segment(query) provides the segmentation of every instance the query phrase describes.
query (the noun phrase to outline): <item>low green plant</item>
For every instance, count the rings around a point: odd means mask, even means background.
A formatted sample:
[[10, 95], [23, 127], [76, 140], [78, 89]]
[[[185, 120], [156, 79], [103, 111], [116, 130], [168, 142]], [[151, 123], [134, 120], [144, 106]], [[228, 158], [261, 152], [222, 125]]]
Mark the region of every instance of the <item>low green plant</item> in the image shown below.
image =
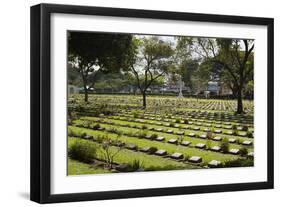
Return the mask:
[[151, 135], [151, 139], [155, 139], [159, 136], [158, 135], [154, 133], [154, 134]]
[[95, 158], [96, 153], [96, 149], [95, 145], [90, 145], [85, 142], [83, 142], [79, 140], [78, 140], [74, 143], [76, 144], [71, 145], [68, 150], [68, 156], [73, 159], [84, 162], [89, 162], [93, 159]]
[[100, 128], [100, 124], [98, 123], [97, 123], [93, 125], [92, 128], [92, 129], [96, 130]]
[[139, 117], [139, 113], [135, 111], [133, 111], [132, 114], [134, 118], [138, 118]]
[[141, 138], [145, 138], [147, 135], [147, 131], [145, 130], [139, 130], [137, 134], [137, 136]]
[[224, 153], [228, 153], [229, 149], [229, 143], [227, 138], [223, 138], [220, 145], [222, 153], [223, 152]]
[[206, 144], [206, 149], [210, 149], [211, 148], [211, 144], [212, 142], [208, 139], [205, 144]]
[[247, 137], [252, 138], [253, 138], [253, 133], [249, 131], [247, 133]]
[[242, 156], [246, 156], [248, 153], [248, 149], [245, 147], [241, 147], [239, 151], [240, 155]]
[[135, 171], [136, 171], [141, 168], [143, 167], [143, 165], [142, 161], [141, 161], [137, 159], [133, 160], [133, 162], [128, 164], [128, 170], [132, 172]]
[[241, 159], [233, 160], [229, 161], [224, 163], [224, 167], [247, 167], [254, 166], [254, 161], [253, 159], [249, 159], [239, 158]]
[[68, 129], [68, 136], [73, 136], [74, 134], [73, 130], [72, 129]]
[[151, 154], [154, 154], [158, 149], [155, 147], [151, 147], [149, 150], [150, 155]]
[[243, 131], [248, 131], [248, 126], [244, 125], [242, 128]]
[[142, 129], [147, 129], [148, 127], [146, 125], [142, 125]]

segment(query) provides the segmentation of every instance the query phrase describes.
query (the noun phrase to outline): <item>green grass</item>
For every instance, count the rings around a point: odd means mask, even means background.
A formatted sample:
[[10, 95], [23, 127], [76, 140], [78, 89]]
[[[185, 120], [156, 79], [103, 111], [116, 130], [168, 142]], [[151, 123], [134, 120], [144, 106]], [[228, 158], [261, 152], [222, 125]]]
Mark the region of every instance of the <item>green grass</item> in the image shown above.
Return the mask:
[[[114, 128], [121, 132], [129, 132], [131, 135], [121, 135], [120, 140], [126, 144], [135, 144], [138, 148], [145, 147], [153, 147], [166, 150], [170, 156], [174, 152], [182, 153], [186, 159], [191, 156], [198, 156], [202, 157], [203, 161], [199, 166], [189, 163], [174, 160], [170, 158], [151, 155], [137, 151], [123, 149], [115, 158], [114, 163], [117, 164], [140, 162], [145, 170], [165, 170], [188, 169], [200, 168], [206, 165], [210, 160], [217, 160], [222, 162], [224, 167], [228, 167], [232, 163], [239, 166], [243, 164], [240, 160], [248, 162], [248, 160], [238, 155], [227, 154], [194, 148], [197, 143], [204, 143], [209, 147], [216, 146], [220, 146], [221, 142], [208, 139], [194, 138], [187, 136], [190, 132], [197, 135], [206, 134], [203, 130], [205, 128], [212, 130], [219, 129], [225, 132], [233, 129], [216, 128], [215, 126], [219, 120], [223, 128], [228, 122], [232, 124], [249, 125], [249, 130], [253, 129], [253, 101], [244, 101], [244, 107], [246, 110], [246, 114], [242, 116], [234, 115], [236, 104], [236, 100], [223, 100], [205, 99], [187, 98], [179, 99], [174, 96], [147, 96], [147, 106], [146, 110], [141, 110], [142, 101], [142, 97], [138, 95], [111, 95], [93, 94], [89, 95], [89, 103], [85, 105], [83, 99], [83, 94], [79, 95], [70, 95], [68, 105], [69, 109], [78, 112], [73, 123], [81, 123], [88, 121], [93, 124], [102, 119], [106, 121], [110, 121], [114, 124], [104, 123], [98, 123], [107, 129]], [[109, 173], [112, 171], [90, 164], [88, 164], [68, 158], [68, 174], [73, 175], [90, 174]], [[91, 146], [97, 149], [95, 157], [100, 160], [104, 160], [104, 155], [102, 151], [102, 145], [92, 140], [86, 140], [79, 138], [68, 137], [68, 147], [74, 144], [78, 141]], [[114, 140], [118, 138], [116, 133], [109, 133], [105, 131], [88, 129], [82, 127], [68, 126], [69, 129], [79, 133], [84, 132], [97, 138], [105, 135]], [[156, 134], [165, 138], [164, 143], [137, 137], [134, 135], [142, 131], [150, 135]], [[166, 143], [170, 138], [181, 138], [192, 143], [187, 147]], [[237, 135], [230, 135], [213, 133], [213, 136], [219, 136], [223, 138], [235, 138], [241, 142], [245, 140], [254, 141], [254, 138], [250, 138]], [[132, 125], [141, 126], [146, 125], [147, 127], [162, 128], [165, 132], [158, 132], [153, 130], [133, 128]], [[181, 120], [186, 119], [193, 121], [193, 124], [174, 123], [176, 119]], [[164, 126], [165, 123], [173, 123], [182, 126], [179, 128]], [[246, 146], [229, 143], [230, 148], [235, 148], [239, 149]], [[201, 112], [215, 112], [219, 115], [213, 116], [212, 114], [200, 115]], [[186, 135], [182, 136], [176, 134], [177, 131], [184, 131]], [[249, 152], [253, 151], [254, 146], [247, 146]], [[168, 129], [172, 129], [174, 134], [165, 133]], [[118, 147], [110, 146], [110, 150], [116, 151]], [[199, 131], [192, 129], [193, 126], [200, 127]], [[104, 114], [105, 118], [98, 118], [99, 114]], [[182, 127], [188, 125], [191, 129], [183, 129]], [[139, 118], [139, 115], [147, 116], [148, 118]], [[212, 126], [205, 126], [204, 123], [210, 123]], [[120, 124], [127, 124], [130, 126], [120, 126]], [[123, 117], [127, 120], [120, 120], [119, 117]], [[197, 122], [202, 122], [201, 126], [197, 125]], [[157, 126], [156, 122], [163, 123]], [[148, 119], [153, 116], [155, 120]], [[142, 119], [145, 123], [137, 121]], [[225, 114], [230, 118], [224, 118]], [[165, 118], [158, 121], [157, 118]]]
[[[201, 150], [196, 148], [186, 147], [178, 145], [176, 145], [154, 141], [149, 140], [145, 139], [141, 139], [133, 137], [126, 136], [122, 136], [121, 140], [125, 142], [126, 143], [131, 143], [136, 144], [139, 148], [144, 147], [150, 146], [151, 147], [155, 147], [158, 149], [162, 149], [166, 150], [169, 154], [176, 152], [182, 153], [185, 157], [194, 156], [201, 156], [204, 162], [209, 162], [212, 160], [218, 160], [222, 162], [224, 162], [237, 159], [240, 157], [236, 155], [226, 154], [215, 152], [205, 150]], [[90, 135], [104, 135], [108, 134], [111, 139], [116, 139], [117, 135], [116, 134], [108, 133], [100, 131], [95, 131], [88, 129], [83, 129], [76, 127], [69, 126], [69, 128], [73, 130], [74, 132], [81, 131], [85, 132]], [[203, 139], [201, 143], [205, 143]]]
[[[206, 132], [198, 130], [199, 131], [188, 129], [183, 129], [171, 127], [168, 127], [163, 125], [159, 125], [147, 123], [141, 123], [133, 121], [115, 120], [116, 119], [106, 118], [103, 120], [112, 121], [113, 123], [120, 124], [137, 125], [142, 126], [144, 125], [156, 128], [161, 128], [165, 131], [169, 129], [171, 129], [175, 132], [181, 131], [185, 131], [185, 135], [190, 134], [188, 133], [202, 134], [206, 134]], [[243, 141], [246, 140], [252, 141], [254, 139], [252, 138], [242, 137], [240, 136], [228, 135], [221, 133], [222, 134], [217, 134], [213, 133], [213, 135], [229, 138], [238, 138]], [[75, 123], [80, 123], [84, 122], [81, 120], [90, 120], [95, 121], [100, 120], [100, 118], [94, 117], [83, 117], [79, 120], [76, 120]], [[114, 127], [126, 130], [126, 128], [132, 130], [138, 130], [133, 128], [128, 127], [116, 126], [112, 125], [112, 127]], [[202, 129], [206, 128], [213, 129], [211, 128], [218, 129], [220, 128], [211, 127], [201, 126]], [[162, 133], [161, 137], [162, 136], [170, 136], [173, 134]], [[221, 129], [223, 132], [231, 130], [232, 129]], [[155, 120], [154, 122], [165, 123], [165, 122]], [[186, 124], [181, 124], [175, 123], [178, 124], [180, 126], [186, 126]], [[188, 126], [194, 126], [196, 125], [192, 125], [188, 124]], [[155, 133], [155, 131], [151, 131], [151, 133]], [[174, 138], [177, 135], [173, 135]]]
[[111, 172], [108, 170], [96, 167], [95, 167], [92, 165], [84, 163], [68, 158], [68, 163], [67, 174], [70, 175], [75, 175], [92, 174], [109, 173]]
[[[140, 152], [135, 152], [130, 150], [124, 149], [117, 154], [114, 161], [115, 162], [119, 164], [128, 163], [132, 163], [136, 160], [140, 160], [144, 169], [147, 170], [166, 170], [187, 169], [194, 169], [198, 168], [198, 167], [188, 164], [186, 164], [172, 160], [166, 159], [158, 156], [152, 155], [148, 155], [144, 153]], [[93, 145], [97, 147], [97, 151], [96, 155], [98, 159], [104, 159], [104, 157], [101, 150], [101, 146], [98, 144], [91, 141], [78, 139], [80, 140], [80, 141], [88, 143], [89, 145]], [[69, 137], [68, 140], [68, 146], [70, 146], [76, 142], [77, 138], [73, 138]], [[117, 150], [116, 147], [112, 146], [110, 150]]]
[[[220, 142], [203, 139], [197, 138], [192, 138], [185, 135], [184, 137], [183, 135], [183, 140], [190, 141], [191, 143], [190, 147], [191, 146], [194, 146], [199, 143], [205, 143], [205, 145], [207, 141], [209, 142], [211, 147], [214, 146], [220, 145]], [[112, 127], [122, 131], [125, 132], [131, 132], [136, 133], [140, 131], [140, 129], [131, 128], [127, 127], [110, 125], [111, 124], [101, 124], [100, 122], [100, 126], [108, 128]], [[159, 132], [147, 130], [144, 130], [148, 132], [148, 134], [156, 134], [159, 136], [163, 136], [165, 139], [167, 141], [172, 138], [177, 138], [181, 136], [179, 135], [171, 134], [160, 132]], [[200, 134], [207, 134], [204, 132], [197, 131], [183, 130], [177, 130], [174, 128], [172, 129], [175, 131], [185, 131], [185, 134], [192, 132]], [[243, 146], [236, 144], [230, 144], [230, 148], [237, 148], [239, 149]], [[252, 139], [239, 137], [239, 139], [242, 141], [247, 140], [254, 140]], [[161, 126], [155, 126], [157, 128], [170, 129], [172, 128]], [[123, 121], [119, 121], [119, 120], [115, 122], [122, 123], [131, 123], [129, 122]], [[218, 136], [224, 137], [231, 138], [231, 136], [219, 135]], [[91, 133], [91, 130], [89, 129], [82, 129], [85, 130], [89, 130], [85, 133]], [[81, 123], [83, 122], [78, 120], [74, 122], [77, 123]], [[251, 152], [252, 148], [251, 146], [250, 146], [248, 147], [247, 147]], [[94, 118], [90, 120], [97, 120], [97, 118]], [[150, 126], [154, 126], [155, 125], [148, 125]], [[237, 139], [238, 137], [234, 137]], [[147, 141], [151, 142], [148, 140], [147, 140]]]

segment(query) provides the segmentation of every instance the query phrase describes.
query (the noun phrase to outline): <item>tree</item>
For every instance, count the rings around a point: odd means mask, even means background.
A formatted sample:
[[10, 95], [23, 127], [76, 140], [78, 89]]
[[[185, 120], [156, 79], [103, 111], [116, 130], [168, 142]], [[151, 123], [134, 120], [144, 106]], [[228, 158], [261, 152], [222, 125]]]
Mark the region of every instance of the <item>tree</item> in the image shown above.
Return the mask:
[[143, 97], [143, 108], [146, 109], [146, 94], [147, 90], [156, 80], [164, 75], [170, 69], [173, 62], [172, 57], [174, 53], [173, 49], [169, 43], [162, 40], [155, 36], [151, 37], [147, 37], [140, 39], [134, 37], [134, 46], [132, 50], [130, 61], [130, 72], [135, 76], [137, 85]]
[[124, 65], [127, 49], [131, 43], [132, 37], [131, 35], [119, 34], [101, 33], [79, 32], [68, 32], [68, 62], [70, 66], [78, 71], [82, 79], [85, 97], [85, 102], [88, 102], [88, 97], [89, 89], [93, 87], [95, 83], [99, 71], [117, 71], [121, 69]]
[[122, 135], [120, 134], [118, 134], [116, 138], [117, 139], [110, 139], [107, 134], [103, 139], [102, 144], [101, 151], [104, 157], [104, 161], [105, 160], [108, 167], [108, 168], [112, 169], [114, 162], [115, 157], [124, 149], [124, 143], [120, 141], [120, 139]]
[[243, 113], [243, 104], [242, 100], [243, 96], [243, 90], [246, 84], [249, 80], [253, 74], [253, 67], [250, 63], [251, 56], [253, 56], [254, 44], [253, 40], [240, 39], [206, 38], [193, 38], [189, 43], [190, 49], [194, 50], [194, 53], [202, 57], [203, 59], [211, 62], [220, 65], [222, 69], [221, 72], [224, 79], [228, 81], [232, 88], [235, 93], [237, 100], [237, 109], [236, 113], [240, 114]]
[[178, 69], [177, 73], [181, 76], [182, 80], [188, 88], [189, 87], [193, 92], [194, 88], [194, 84], [196, 84], [196, 80], [194, 83], [195, 76], [198, 74], [199, 60], [197, 57], [192, 57], [192, 52], [187, 46], [189, 43], [191, 39], [187, 37], [183, 37], [181, 36], [176, 38], [177, 39], [176, 52], [176, 60]]

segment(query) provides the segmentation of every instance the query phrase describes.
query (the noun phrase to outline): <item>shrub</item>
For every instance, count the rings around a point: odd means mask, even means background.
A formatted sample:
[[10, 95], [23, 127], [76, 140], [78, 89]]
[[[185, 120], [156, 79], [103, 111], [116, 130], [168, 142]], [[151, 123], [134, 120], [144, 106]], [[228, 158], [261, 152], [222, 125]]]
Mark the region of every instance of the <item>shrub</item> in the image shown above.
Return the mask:
[[229, 150], [229, 144], [228, 139], [224, 138], [223, 138], [220, 145], [221, 149], [221, 150], [223, 153], [227, 153]]
[[76, 141], [74, 144], [69, 147], [68, 152], [68, 156], [73, 159], [80, 161], [86, 162], [90, 162], [91, 160], [95, 158], [96, 152], [96, 146], [92, 144], [90, 144], [86, 142], [80, 141]]
[[141, 168], [142, 168], [143, 164], [140, 160], [135, 159], [134, 161], [133, 159], [133, 162], [128, 164], [128, 171], [131, 171], [132, 172], [137, 170]]
[[244, 125], [242, 128], [243, 131], [248, 131], [248, 126]]
[[229, 161], [225, 163], [224, 164], [225, 167], [245, 167], [254, 166], [254, 160], [252, 159], [248, 159], [240, 158], [240, 159]]
[[68, 136], [74, 136], [74, 133], [72, 129], [68, 129]]
[[93, 125], [92, 128], [92, 129], [96, 130], [100, 128], [100, 124], [98, 123], [97, 123]]
[[171, 126], [169, 127], [174, 127], [176, 125], [172, 122], [168, 124]]
[[248, 153], [248, 149], [245, 147], [241, 147], [239, 151], [240, 155], [242, 156], [246, 156]]
[[207, 132], [207, 137], [208, 139], [212, 139], [213, 135], [212, 132]]
[[122, 130], [118, 130], [117, 129], [116, 134], [119, 136], [123, 135], [123, 131]]
[[184, 124], [189, 124], [189, 122], [186, 118], [184, 121]]
[[252, 138], [253, 138], [253, 133], [249, 131], [247, 133], [247, 137]]
[[101, 143], [102, 143], [104, 136], [105, 135], [95, 135], [97, 136], [93, 136], [95, 137], [93, 138], [96, 142]]
[[82, 132], [80, 135], [80, 137], [84, 137], [88, 135], [87, 134], [86, 132]]
[[147, 129], [148, 127], [146, 125], [142, 125], [142, 129]]
[[117, 133], [118, 130], [116, 128], [112, 127], [108, 128], [107, 127], [106, 131], [112, 133]]
[[151, 135], [151, 139], [155, 139], [159, 136], [158, 135], [154, 133], [154, 134]]
[[137, 133], [137, 136], [141, 138], [145, 138], [147, 135], [147, 131], [141, 130]]
[[209, 140], [207, 140], [205, 144], [206, 144], [206, 149], [210, 149], [211, 147], [211, 141]]
[[176, 118], [175, 122], [178, 123], [182, 122], [181, 121], [180, 118]]
[[150, 154], [154, 154], [158, 149], [155, 147], [150, 147], [149, 151], [147, 152]]
[[139, 115], [138, 112], [135, 111], [132, 113], [134, 118], [138, 118]]
[[127, 131], [129, 132], [126, 132], [127, 136], [135, 136], [135, 132], [131, 131]]
[[238, 135], [238, 130], [234, 129], [236, 130], [233, 130], [233, 134], [234, 136]]

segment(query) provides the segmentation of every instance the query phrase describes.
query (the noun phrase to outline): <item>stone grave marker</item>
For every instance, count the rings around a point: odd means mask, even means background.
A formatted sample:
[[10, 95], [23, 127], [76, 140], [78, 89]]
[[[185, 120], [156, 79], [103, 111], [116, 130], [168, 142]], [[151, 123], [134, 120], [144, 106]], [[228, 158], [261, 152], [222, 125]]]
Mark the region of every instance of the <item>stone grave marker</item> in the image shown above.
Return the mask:
[[235, 134], [232, 132], [234, 131], [226, 131], [226, 134], [231, 135]]
[[165, 150], [160, 149], [156, 151], [155, 154], [161, 156], [167, 155], [167, 151]]
[[170, 139], [169, 138], [168, 143], [173, 144], [177, 144], [178, 142], [178, 140], [176, 139]]
[[86, 135], [82, 138], [87, 139], [93, 139], [93, 136], [89, 135]]
[[235, 143], [236, 141], [236, 139], [234, 138], [229, 138], [228, 141], [230, 143]]
[[252, 141], [251, 141], [246, 140], [241, 143], [244, 145], [248, 145], [246, 146], [252, 145]]
[[158, 137], [154, 140], [159, 141], [164, 141], [165, 139], [165, 138], [161, 136], [159, 137]]
[[174, 153], [171, 155], [171, 158], [176, 159], [183, 159], [183, 154], [181, 153], [176, 153], [178, 152]]
[[215, 146], [211, 147], [211, 150], [217, 152], [218, 152], [222, 149], [221, 148], [220, 146]]
[[254, 157], [254, 152], [249, 152], [247, 155], [247, 156], [252, 157]]
[[126, 148], [132, 150], [136, 150], [137, 148], [138, 147], [134, 144], [128, 144], [127, 143]]
[[150, 151], [151, 147], [143, 147], [139, 150], [142, 152], [145, 152], [146, 153]]
[[221, 166], [221, 162], [216, 160], [213, 160], [209, 162], [208, 165], [209, 167], [213, 168]]
[[205, 128], [204, 130], [205, 132], [209, 132], [211, 130], [209, 128]]
[[182, 140], [181, 145], [186, 146], [190, 145], [192, 143], [188, 141], [183, 141]]
[[195, 145], [196, 148], [203, 149], [206, 147], [206, 144], [202, 143], [199, 143]]
[[117, 166], [116, 167], [115, 169], [121, 172], [127, 172], [129, 167], [129, 165], [127, 164], [121, 164]]
[[227, 125], [223, 127], [226, 129], [232, 129], [232, 126], [231, 125]]
[[176, 134], [179, 135], [184, 135], [184, 131], [177, 131]]
[[208, 138], [207, 137], [207, 135], [206, 134], [202, 134], [198, 136], [201, 138], [204, 139]]
[[230, 148], [229, 153], [237, 155], [238, 153], [239, 155], [239, 151], [241, 150], [237, 149], [231, 149]]
[[247, 133], [245, 132], [239, 132], [238, 135], [244, 137], [248, 136], [247, 135]]
[[202, 158], [198, 156], [193, 156], [189, 158], [188, 161], [194, 163], [198, 163], [202, 162]]
[[152, 135], [146, 135], [145, 138], [147, 139], [151, 139], [152, 137]]

